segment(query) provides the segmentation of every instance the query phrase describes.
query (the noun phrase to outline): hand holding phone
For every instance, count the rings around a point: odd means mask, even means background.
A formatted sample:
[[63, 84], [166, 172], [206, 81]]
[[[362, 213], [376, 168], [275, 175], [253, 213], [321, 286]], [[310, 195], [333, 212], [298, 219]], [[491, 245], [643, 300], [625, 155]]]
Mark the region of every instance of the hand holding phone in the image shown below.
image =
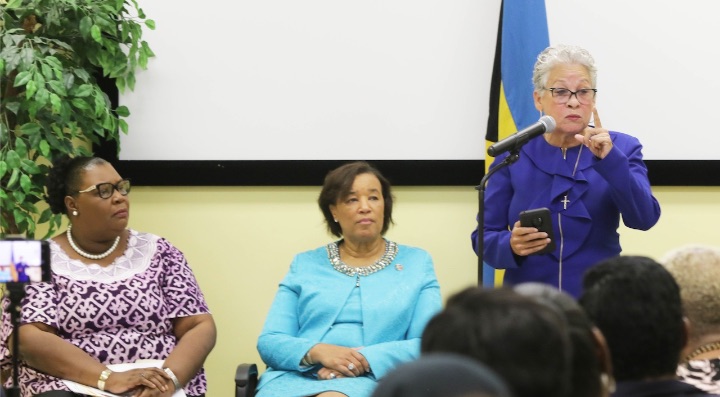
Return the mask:
[[520, 225], [524, 227], [535, 227], [538, 231], [547, 233], [550, 242], [541, 250], [533, 253], [534, 254], [545, 254], [554, 251], [555, 247], [555, 242], [551, 214], [548, 208], [544, 207], [533, 209], [520, 212], [519, 216], [520, 220]]

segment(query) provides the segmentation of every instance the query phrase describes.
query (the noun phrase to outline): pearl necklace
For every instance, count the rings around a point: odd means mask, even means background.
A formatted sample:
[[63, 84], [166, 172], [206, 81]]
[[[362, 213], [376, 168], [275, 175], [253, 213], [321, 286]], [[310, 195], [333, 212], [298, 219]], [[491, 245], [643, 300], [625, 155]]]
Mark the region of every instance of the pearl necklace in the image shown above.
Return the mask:
[[91, 259], [97, 260], [102, 259], [110, 255], [117, 247], [120, 241], [120, 236], [117, 237], [112, 245], [108, 250], [103, 253], [99, 254], [90, 254], [84, 251], [77, 246], [72, 237], [71, 228], [72, 230], [72, 224], [69, 224], [66, 232], [68, 241], [71, 247], [80, 255], [86, 258]]

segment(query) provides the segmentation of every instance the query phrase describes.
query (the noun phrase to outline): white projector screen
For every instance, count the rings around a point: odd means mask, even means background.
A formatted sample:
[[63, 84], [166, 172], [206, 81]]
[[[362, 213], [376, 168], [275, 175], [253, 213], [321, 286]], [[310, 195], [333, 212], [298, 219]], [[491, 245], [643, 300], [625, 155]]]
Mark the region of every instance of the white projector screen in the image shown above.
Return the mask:
[[[489, 92], [501, 0], [391, 0], [358, 2], [330, 0], [283, 0], [253, 1], [207, 0], [203, 2], [146, 0], [139, 2], [149, 18], [156, 20], [156, 31], [145, 30], [145, 37], [157, 56], [150, 60], [148, 70], [138, 73], [136, 90], [121, 94], [118, 102], [131, 108], [129, 136], [122, 135], [119, 161], [228, 161], [383, 160], [483, 161]], [[720, 79], [715, 78], [720, 49], [714, 42], [720, 35], [720, 1], [608, 0], [597, 2], [546, 0], [550, 42], [584, 45], [595, 56], [599, 72], [597, 105], [604, 127], [637, 136], [644, 145], [645, 160], [718, 160], [719, 135], [705, 129], [720, 104]]]

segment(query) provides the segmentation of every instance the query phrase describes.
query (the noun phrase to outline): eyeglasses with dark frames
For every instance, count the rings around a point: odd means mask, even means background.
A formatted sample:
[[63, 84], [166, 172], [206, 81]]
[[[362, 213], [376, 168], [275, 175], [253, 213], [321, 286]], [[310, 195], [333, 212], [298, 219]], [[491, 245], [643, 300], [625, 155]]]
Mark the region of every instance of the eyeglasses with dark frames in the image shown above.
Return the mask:
[[579, 89], [576, 91], [572, 91], [568, 89], [564, 88], [546, 88], [550, 91], [555, 103], [562, 104], [568, 103], [572, 96], [574, 95], [580, 104], [586, 105], [591, 103], [595, 96], [598, 89], [593, 88], [589, 88]]
[[126, 196], [130, 192], [131, 188], [131, 184], [129, 179], [123, 179], [117, 183], [113, 184], [109, 182], [101, 183], [94, 185], [86, 189], [78, 191], [77, 193], [85, 193], [97, 190], [99, 197], [105, 199], [110, 198], [113, 194], [116, 189], [121, 195]]

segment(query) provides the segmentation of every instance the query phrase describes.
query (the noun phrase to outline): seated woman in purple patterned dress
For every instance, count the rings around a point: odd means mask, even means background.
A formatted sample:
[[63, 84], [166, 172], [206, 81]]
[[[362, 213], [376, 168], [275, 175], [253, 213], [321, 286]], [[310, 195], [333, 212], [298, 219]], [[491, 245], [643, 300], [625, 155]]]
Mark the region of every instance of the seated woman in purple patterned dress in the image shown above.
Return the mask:
[[[53, 213], [66, 213], [71, 221], [66, 231], [50, 239], [52, 282], [26, 285], [18, 330], [14, 333], [7, 311], [3, 312], [2, 334], [0, 338], [0, 356], [3, 372], [12, 371], [10, 343], [15, 334], [19, 335], [19, 387], [21, 396], [74, 396], [63, 379], [115, 393], [144, 397], [173, 395], [178, 387], [191, 396], [204, 396], [207, 386], [203, 363], [215, 344], [216, 328], [200, 288], [182, 253], [163, 237], [128, 229], [130, 184], [104, 159], [92, 157], [78, 157], [57, 160], [47, 179], [47, 201]], [[114, 372], [107, 367], [111, 364], [133, 363], [139, 360], [164, 360], [161, 368], [153, 366]], [[4, 386], [12, 386], [12, 377]]]

